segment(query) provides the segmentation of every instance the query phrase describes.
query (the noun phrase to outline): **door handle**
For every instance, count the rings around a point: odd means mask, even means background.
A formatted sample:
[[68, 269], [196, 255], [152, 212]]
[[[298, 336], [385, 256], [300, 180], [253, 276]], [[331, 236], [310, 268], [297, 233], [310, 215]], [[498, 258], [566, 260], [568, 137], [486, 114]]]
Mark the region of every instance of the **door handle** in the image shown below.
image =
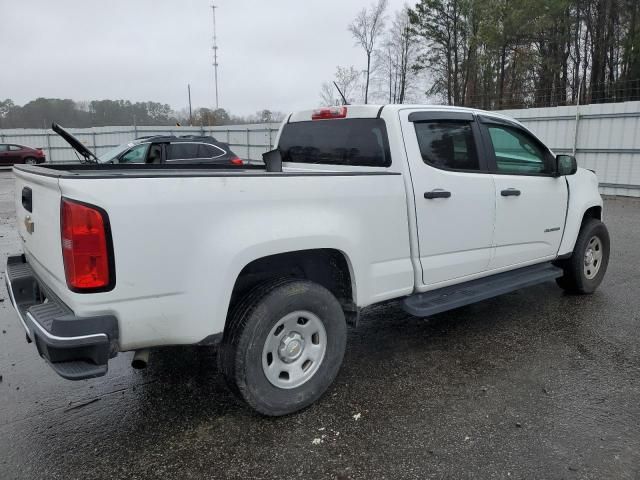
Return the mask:
[[501, 195], [504, 197], [515, 196], [519, 196], [521, 195], [521, 191], [517, 189], [513, 188], [509, 188], [501, 191]]
[[448, 198], [452, 197], [451, 196], [451, 192], [437, 189], [429, 192], [425, 192], [424, 194], [424, 198], [427, 199]]

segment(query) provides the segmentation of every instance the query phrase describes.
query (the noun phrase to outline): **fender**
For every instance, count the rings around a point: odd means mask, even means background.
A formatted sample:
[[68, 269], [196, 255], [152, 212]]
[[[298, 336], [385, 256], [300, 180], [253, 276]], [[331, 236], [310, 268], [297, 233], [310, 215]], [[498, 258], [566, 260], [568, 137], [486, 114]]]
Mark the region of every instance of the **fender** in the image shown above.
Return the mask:
[[366, 283], [362, 277], [362, 272], [359, 276], [356, 272], [363, 268], [357, 266], [358, 260], [344, 251], [349, 248], [342, 239], [332, 238], [322, 242], [318, 237], [308, 238], [294, 238], [278, 241], [256, 243], [247, 247], [233, 256], [228, 264], [228, 270], [224, 273], [224, 277], [229, 279], [223, 286], [223, 290], [220, 294], [218, 304], [213, 306], [219, 311], [215, 317], [216, 330], [222, 331], [226, 322], [226, 318], [236, 280], [246, 266], [257, 260], [275, 255], [305, 250], [330, 249], [339, 251], [344, 257], [348, 267], [351, 280], [353, 298], [354, 304], [358, 305], [357, 299], [366, 296]]
[[591, 208], [596, 207], [602, 208], [603, 202], [598, 189], [598, 181], [596, 175], [590, 171], [585, 169], [579, 168], [576, 174], [566, 177], [569, 193], [567, 212], [564, 234], [558, 252], [558, 256], [567, 255], [572, 253], [580, 230], [585, 213]]

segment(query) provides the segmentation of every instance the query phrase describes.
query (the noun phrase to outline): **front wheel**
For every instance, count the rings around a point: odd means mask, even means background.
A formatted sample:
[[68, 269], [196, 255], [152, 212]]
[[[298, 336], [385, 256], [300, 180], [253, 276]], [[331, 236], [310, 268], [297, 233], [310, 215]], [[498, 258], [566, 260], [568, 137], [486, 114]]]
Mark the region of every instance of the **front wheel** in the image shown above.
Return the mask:
[[286, 415], [304, 408], [319, 399], [336, 377], [342, 362], [346, 346], [346, 324], [344, 314], [338, 301], [326, 288], [306, 280], [285, 279], [272, 282], [259, 286], [242, 299], [232, 313], [218, 355], [219, 367], [232, 391], [259, 413], [270, 416]]
[[560, 264], [564, 271], [564, 275], [557, 279], [558, 286], [571, 293], [588, 294], [593, 293], [602, 282], [608, 266], [610, 251], [610, 239], [607, 227], [598, 219], [589, 219], [583, 225], [578, 236], [572, 257]]

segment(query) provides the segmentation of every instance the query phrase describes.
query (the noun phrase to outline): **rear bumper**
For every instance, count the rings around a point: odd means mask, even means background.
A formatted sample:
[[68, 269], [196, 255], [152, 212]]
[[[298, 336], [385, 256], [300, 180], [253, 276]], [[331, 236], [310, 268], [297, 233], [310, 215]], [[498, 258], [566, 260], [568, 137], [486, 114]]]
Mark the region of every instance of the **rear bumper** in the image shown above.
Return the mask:
[[39, 280], [23, 256], [8, 257], [5, 278], [6, 285], [11, 302], [27, 335], [27, 341], [35, 343], [39, 353], [59, 375], [66, 379], [77, 380], [102, 376], [108, 372], [108, 360], [118, 354], [118, 325], [115, 316], [78, 317]]

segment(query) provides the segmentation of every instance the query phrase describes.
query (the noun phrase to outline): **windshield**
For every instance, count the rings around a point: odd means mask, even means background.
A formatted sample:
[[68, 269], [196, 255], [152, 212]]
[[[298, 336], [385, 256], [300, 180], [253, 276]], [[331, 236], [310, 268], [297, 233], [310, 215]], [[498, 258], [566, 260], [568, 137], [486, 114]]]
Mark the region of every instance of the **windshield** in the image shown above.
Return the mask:
[[132, 143], [125, 143], [111, 148], [98, 156], [98, 163], [108, 163], [116, 158], [122, 153], [130, 148], [135, 144]]

